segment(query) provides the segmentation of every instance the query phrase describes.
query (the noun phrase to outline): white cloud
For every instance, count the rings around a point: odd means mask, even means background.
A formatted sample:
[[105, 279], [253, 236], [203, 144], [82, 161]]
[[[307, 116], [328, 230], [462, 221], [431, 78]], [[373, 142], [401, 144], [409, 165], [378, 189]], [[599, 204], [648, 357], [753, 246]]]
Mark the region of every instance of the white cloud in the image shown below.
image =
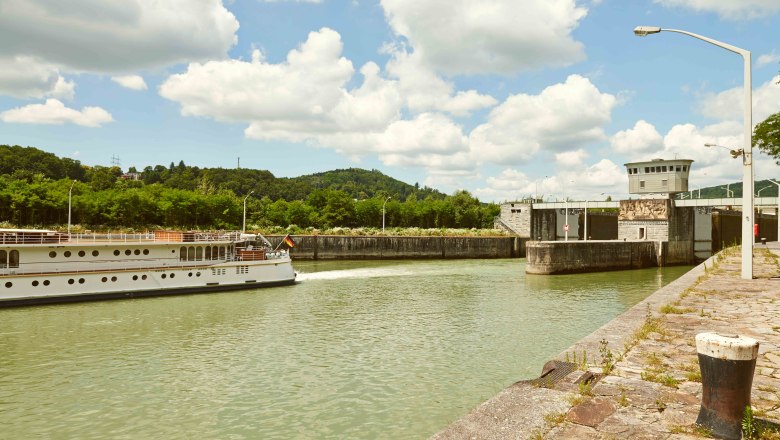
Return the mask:
[[580, 148], [591, 142], [606, 139], [602, 126], [610, 121], [612, 110], [616, 104], [615, 96], [600, 92], [588, 79], [578, 75], [570, 75], [565, 82], [546, 87], [539, 95], [530, 95], [522, 94], [510, 96], [506, 101], [491, 111], [487, 122], [474, 129], [470, 136], [471, 147], [484, 160], [496, 163], [520, 163], [532, 159], [540, 150], [563, 151]]
[[385, 48], [384, 52], [393, 55], [386, 68], [390, 77], [398, 79], [398, 90], [404, 98], [406, 106], [413, 112], [442, 111], [458, 116], [466, 116], [475, 110], [493, 106], [497, 103], [496, 99], [490, 96], [481, 94], [474, 90], [460, 91], [455, 94], [453, 84], [444, 80], [428, 67], [421, 63], [419, 55], [406, 53], [402, 47]]
[[620, 131], [611, 137], [610, 142], [613, 149], [620, 153], [624, 153], [635, 154], [658, 150], [663, 147], [663, 138], [653, 125], [643, 120], [639, 120], [632, 129]]
[[125, 76], [115, 76], [110, 79], [123, 87], [133, 90], [146, 90], [148, 89], [147, 85], [142, 77], [138, 75], [129, 75]]
[[588, 12], [586, 8], [577, 6], [574, 0], [529, 0], [521, 2], [514, 0], [496, 0], [489, 2], [478, 0], [427, 0], [382, 0], [381, 4], [390, 25], [395, 33], [406, 38], [421, 62], [437, 71], [452, 74], [497, 73], [510, 73], [550, 66], [566, 66], [584, 59], [583, 45], [572, 38], [571, 34]]
[[[742, 120], [743, 114], [744, 91], [742, 87], [736, 87], [704, 98], [700, 104], [703, 115], [719, 120]], [[753, 108], [753, 123], [760, 122], [770, 115], [780, 110], [780, 88], [776, 83], [780, 80], [780, 76], [776, 76], [753, 90], [752, 94]]]
[[762, 18], [780, 11], [780, 3], [776, 0], [654, 0], [654, 2], [668, 7], [682, 7], [692, 9], [696, 11], [711, 12], [718, 14], [721, 19], [732, 20], [753, 19]]
[[237, 41], [236, 32], [239, 26], [235, 16], [224, 7], [221, 0], [170, 0], [162, 2], [155, 0], [77, 0], [65, 2], [53, 0], [4, 0], [0, 5], [0, 27], [3, 31], [3, 37], [0, 41], [0, 56], [29, 56], [56, 65], [69, 72], [101, 72], [112, 73], [154, 68], [190, 61], [225, 57], [227, 52]]
[[66, 80], [61, 76], [57, 67], [28, 56], [14, 56], [5, 58], [0, 57], [0, 63], [3, 67], [0, 71], [0, 95], [5, 95], [17, 98], [38, 98], [51, 97], [63, 99], [72, 99], [75, 91], [75, 84]]
[[568, 151], [557, 153], [555, 155], [555, 160], [558, 165], [564, 167], [580, 167], [589, 156], [589, 153], [583, 149], [578, 149], [576, 150]]
[[767, 65], [780, 63], [780, 56], [773, 51], [772, 53], [766, 54], [759, 56], [756, 62], [756, 68], [760, 68]]
[[16, 108], [0, 113], [0, 120], [9, 123], [44, 124], [59, 125], [69, 123], [89, 127], [99, 127], [103, 124], [114, 121], [112, 117], [107, 111], [99, 107], [85, 107], [80, 111], [66, 107], [62, 102], [56, 99], [47, 99], [45, 104], [34, 104]]

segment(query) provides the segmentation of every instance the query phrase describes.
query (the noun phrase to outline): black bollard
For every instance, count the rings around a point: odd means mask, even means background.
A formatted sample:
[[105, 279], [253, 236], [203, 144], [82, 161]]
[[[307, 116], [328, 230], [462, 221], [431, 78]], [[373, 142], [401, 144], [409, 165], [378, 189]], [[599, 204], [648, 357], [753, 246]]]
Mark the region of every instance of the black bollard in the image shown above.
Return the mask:
[[755, 339], [733, 335], [722, 335], [715, 333], [701, 333], [696, 336], [696, 343], [702, 379], [702, 403], [696, 423], [711, 430], [714, 437], [732, 440], [741, 440], [741, 424], [745, 409], [750, 403], [752, 383], [758, 351], [758, 343]]

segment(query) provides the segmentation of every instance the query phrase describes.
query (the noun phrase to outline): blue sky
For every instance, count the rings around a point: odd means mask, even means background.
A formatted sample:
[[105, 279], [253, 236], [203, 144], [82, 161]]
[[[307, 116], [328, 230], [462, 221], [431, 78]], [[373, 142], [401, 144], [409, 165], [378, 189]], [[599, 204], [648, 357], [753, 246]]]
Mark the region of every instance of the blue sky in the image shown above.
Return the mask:
[[[706, 186], [741, 180], [741, 165], [724, 150], [703, 148], [705, 142], [742, 147], [742, 61], [739, 56], [696, 39], [667, 31], [640, 39], [631, 32], [637, 24], [687, 30], [752, 51], [754, 124], [780, 110], [780, 2], [773, 0], [383, 0], [379, 1], [141, 0], [0, 0], [0, 26], [5, 30], [0, 45], [0, 143], [33, 146], [92, 165], [110, 165], [116, 155], [123, 169], [176, 162], [205, 167], [241, 167], [267, 169], [277, 176], [293, 176], [349, 167], [374, 168], [398, 179], [450, 192], [465, 188], [486, 202], [509, 200], [538, 193], [550, 198], [603, 199], [604, 195], [625, 196], [627, 181], [623, 165], [627, 161], [677, 157], [694, 159], [691, 186]], [[773, 160], [757, 154], [756, 179], [780, 177]]]

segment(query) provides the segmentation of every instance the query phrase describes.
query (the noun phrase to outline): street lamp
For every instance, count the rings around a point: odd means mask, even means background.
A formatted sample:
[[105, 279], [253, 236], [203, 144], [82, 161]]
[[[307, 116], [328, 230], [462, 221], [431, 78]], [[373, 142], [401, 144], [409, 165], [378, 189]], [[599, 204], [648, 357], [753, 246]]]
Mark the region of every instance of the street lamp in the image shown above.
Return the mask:
[[246, 229], [246, 216], [247, 204], [247, 200], [254, 192], [255, 191], [250, 191], [245, 197], [243, 201], [243, 219], [242, 230], [242, 234], [244, 234]]
[[744, 218], [742, 226], [742, 256], [741, 279], [752, 279], [753, 275], [752, 249], [753, 245], [753, 196], [754, 188], [752, 158], [752, 88], [751, 65], [751, 52], [740, 48], [699, 35], [685, 31], [672, 29], [663, 29], [659, 27], [639, 26], [634, 29], [635, 36], [646, 36], [664, 31], [683, 34], [709, 43], [737, 54], [743, 58], [744, 80], [744, 122], [743, 133], [744, 137], [742, 154], [743, 158], [743, 183], [742, 214]]
[[772, 186], [767, 186], [762, 188], [757, 191], [756, 197], [760, 197], [760, 192], [766, 189], [771, 187]]
[[719, 187], [726, 190], [726, 198], [733, 198], [733, 191], [730, 190], [730, 184], [727, 184], [727, 186], [721, 187]]
[[391, 198], [391, 196], [388, 196], [384, 202], [383, 204], [382, 211], [382, 231], [384, 234], [385, 230], [385, 208], [386, 204]]
[[68, 240], [70, 240], [71, 225], [71, 221], [72, 191], [74, 184], [75, 186], [76, 180], [73, 180], [68, 193], [68, 224], [67, 226]]
[[[701, 186], [697, 184], [692, 183], [690, 184], [698, 188], [698, 193], [697, 198], [701, 199], [701, 193], [700, 195], [701, 190]], [[692, 200], [693, 196], [693, 190], [690, 190], [690, 197]]]

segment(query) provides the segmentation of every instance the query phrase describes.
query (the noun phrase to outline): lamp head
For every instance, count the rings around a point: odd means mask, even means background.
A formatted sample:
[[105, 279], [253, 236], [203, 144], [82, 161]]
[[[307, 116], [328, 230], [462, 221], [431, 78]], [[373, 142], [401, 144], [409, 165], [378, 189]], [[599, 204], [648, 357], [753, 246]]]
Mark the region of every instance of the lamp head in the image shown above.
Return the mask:
[[704, 146], [707, 147], [714, 147], [718, 145], [710, 143], [709, 143], [705, 143]]
[[660, 27], [648, 26], [637, 26], [634, 30], [634, 34], [637, 36], [647, 36], [647, 35], [661, 32], [661, 28]]

